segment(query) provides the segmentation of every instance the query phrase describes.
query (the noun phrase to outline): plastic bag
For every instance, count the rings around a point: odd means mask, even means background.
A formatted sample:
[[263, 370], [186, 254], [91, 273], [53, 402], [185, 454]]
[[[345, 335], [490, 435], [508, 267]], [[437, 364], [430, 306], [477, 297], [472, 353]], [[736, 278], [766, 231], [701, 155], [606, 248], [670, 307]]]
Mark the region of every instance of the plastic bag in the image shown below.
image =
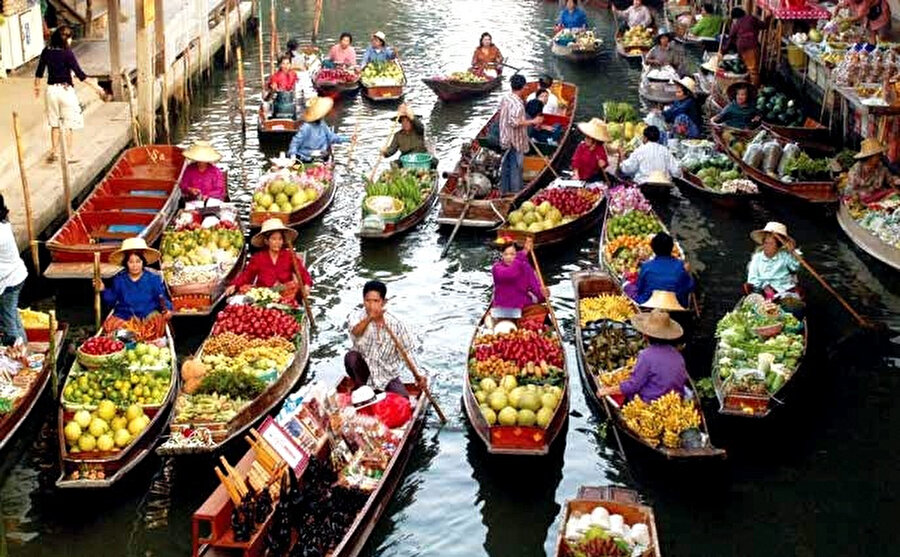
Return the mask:
[[779, 142], [773, 140], [764, 144], [763, 149], [763, 165], [762, 170], [768, 174], [773, 174], [779, 166], [779, 162], [782, 156], [782, 148]]
[[759, 169], [763, 161], [763, 150], [762, 145], [753, 143], [747, 147], [742, 159], [744, 163]]
[[384, 399], [376, 403], [361, 409], [359, 412], [377, 417], [384, 425], [390, 429], [397, 428], [407, 423], [411, 417], [412, 410], [410, 402], [408, 398], [392, 392], [387, 392]]
[[785, 146], [777, 168], [777, 174], [780, 176], [786, 175], [786, 166], [797, 156], [800, 151], [800, 149], [798, 145], [794, 143], [790, 143]]

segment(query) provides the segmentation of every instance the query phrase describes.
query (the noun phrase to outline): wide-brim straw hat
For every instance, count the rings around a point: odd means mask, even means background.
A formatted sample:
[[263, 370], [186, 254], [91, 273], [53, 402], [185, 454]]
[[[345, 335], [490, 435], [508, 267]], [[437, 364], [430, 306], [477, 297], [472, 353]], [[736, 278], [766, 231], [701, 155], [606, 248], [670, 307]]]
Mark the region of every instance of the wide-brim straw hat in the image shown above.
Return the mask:
[[372, 37], [380, 39], [382, 43], [386, 44], [386, 36], [384, 32], [380, 31], [376, 31], [376, 32], [372, 34]]
[[862, 141], [860, 151], [853, 157], [856, 159], [864, 159], [884, 153], [885, 148], [881, 142], [873, 138], [869, 138]]
[[386, 393], [380, 393], [376, 394], [374, 390], [370, 386], [364, 385], [351, 392], [351, 403], [357, 410], [378, 403], [386, 398]]
[[297, 231], [285, 225], [281, 219], [277, 218], [270, 218], [263, 222], [260, 232], [253, 236], [251, 243], [254, 247], [261, 248], [265, 246], [265, 240], [271, 232], [280, 231], [284, 234], [286, 244], [293, 244], [298, 235]]
[[121, 264], [127, 253], [136, 251], [141, 253], [147, 264], [152, 264], [158, 261], [160, 257], [160, 253], [155, 249], [149, 247], [144, 238], [138, 237], [124, 239], [119, 249], [111, 253], [109, 259], [110, 263], [117, 265]]
[[696, 95], [697, 86], [695, 80], [689, 76], [685, 76], [674, 82], [685, 88], [689, 93], [692, 96]]
[[602, 120], [596, 117], [587, 122], [579, 122], [577, 125], [578, 129], [585, 135], [601, 142], [608, 142], [611, 140], [606, 123]]
[[207, 141], [196, 141], [188, 148], [183, 151], [183, 156], [187, 159], [197, 162], [215, 163], [222, 159], [222, 155]]
[[651, 297], [641, 305], [641, 307], [653, 309], [658, 309], [668, 311], [686, 311], [687, 308], [683, 307], [679, 302], [674, 292], [661, 290], [653, 290]]
[[304, 114], [304, 121], [308, 122], [312, 122], [320, 120], [330, 113], [333, 107], [334, 103], [333, 99], [326, 97], [316, 97], [308, 104]]
[[403, 104], [398, 108], [397, 117], [398, 119], [404, 117], [409, 118], [407, 119], [412, 120], [415, 118], [415, 114], [412, 108], [405, 104]]
[[667, 312], [660, 309], [654, 309], [648, 313], [639, 313], [632, 316], [631, 322], [635, 329], [649, 337], [666, 340], [672, 340], [680, 338], [683, 334], [683, 327], [673, 320]]
[[728, 86], [726, 90], [726, 94], [729, 99], [734, 100], [736, 96], [738, 89], [742, 88], [746, 88], [748, 91], [748, 98], [751, 99], [756, 98], [757, 90], [756, 86], [749, 82], [745, 81], [738, 81]]
[[780, 238], [783, 241], [792, 240], [788, 233], [787, 227], [779, 222], [771, 221], [766, 224], [764, 228], [752, 231], [750, 234], [751, 239], [757, 244], [761, 244], [765, 241], [766, 234], [773, 234]]
[[701, 68], [712, 73], [716, 72], [718, 68], [720, 57], [719, 59], [719, 55], [713, 55], [705, 62], [701, 66]]
[[659, 169], [654, 171], [650, 172], [646, 180], [641, 183], [648, 184], [669, 185], [673, 184], [671, 179], [668, 173]]

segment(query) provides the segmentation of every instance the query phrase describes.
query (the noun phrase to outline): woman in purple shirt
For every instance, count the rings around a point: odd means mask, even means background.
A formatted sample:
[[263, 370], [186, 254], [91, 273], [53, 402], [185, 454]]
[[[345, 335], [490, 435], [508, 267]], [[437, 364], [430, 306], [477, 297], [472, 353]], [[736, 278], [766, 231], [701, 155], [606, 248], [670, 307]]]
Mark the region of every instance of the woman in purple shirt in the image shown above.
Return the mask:
[[524, 248], [518, 251], [515, 243], [510, 242], [503, 247], [502, 259], [494, 264], [492, 270], [494, 282], [494, 296], [492, 306], [492, 312], [495, 317], [519, 317], [523, 308], [534, 303], [532, 295], [537, 302], [543, 302], [549, 295], [549, 291], [541, 285], [534, 270], [528, 262], [528, 256], [533, 247], [533, 238], [526, 238]]
[[597, 392], [598, 397], [622, 394], [629, 400], [636, 395], [648, 403], [670, 392], [683, 394], [688, 378], [685, 362], [680, 352], [672, 345], [672, 341], [681, 337], [683, 333], [682, 327], [670, 317], [667, 312], [657, 309], [649, 313], [639, 313], [632, 317], [632, 323], [637, 330], [644, 334], [650, 345], [639, 353], [632, 373], [629, 379], [616, 386], [601, 387]]

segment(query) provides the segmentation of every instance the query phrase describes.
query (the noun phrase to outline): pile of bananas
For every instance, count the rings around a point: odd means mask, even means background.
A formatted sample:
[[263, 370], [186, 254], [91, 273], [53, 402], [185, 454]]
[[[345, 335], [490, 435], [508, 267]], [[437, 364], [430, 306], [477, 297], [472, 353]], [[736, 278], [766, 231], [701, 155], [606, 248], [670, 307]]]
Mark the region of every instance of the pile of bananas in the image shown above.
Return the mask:
[[49, 329], [49, 313], [34, 311], [29, 308], [24, 309], [19, 309], [19, 314], [26, 329]]
[[600, 373], [598, 377], [600, 382], [604, 386], [617, 386], [621, 383], [629, 379], [633, 371], [635, 362], [635, 358], [630, 358], [627, 365], [616, 370]]
[[621, 295], [602, 294], [598, 296], [592, 297], [582, 298], [579, 303], [580, 316], [581, 320], [580, 324], [583, 328], [588, 322], [604, 319], [609, 319], [617, 321], [627, 321], [635, 312], [634, 305], [628, 297]]
[[821, 60], [825, 65], [829, 67], [833, 67], [840, 63], [843, 59], [846, 53], [842, 52], [834, 51], [832, 52], [828, 52], [821, 55]]
[[622, 408], [622, 414], [627, 426], [653, 446], [658, 446], [661, 440], [665, 447], [676, 448], [680, 446], [680, 436], [683, 431], [698, 427], [701, 421], [699, 412], [692, 402], [682, 400], [681, 395], [671, 392], [648, 404], [637, 396]]

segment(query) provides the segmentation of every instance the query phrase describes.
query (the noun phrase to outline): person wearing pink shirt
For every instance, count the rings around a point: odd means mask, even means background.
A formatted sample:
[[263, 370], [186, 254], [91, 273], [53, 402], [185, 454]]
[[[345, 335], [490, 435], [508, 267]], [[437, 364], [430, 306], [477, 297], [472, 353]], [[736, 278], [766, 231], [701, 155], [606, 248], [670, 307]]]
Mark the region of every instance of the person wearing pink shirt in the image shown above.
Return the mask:
[[192, 162], [185, 169], [182, 175], [180, 183], [182, 194], [186, 200], [197, 200], [204, 201], [210, 198], [225, 200], [227, 196], [225, 174], [219, 169], [215, 165], [222, 157], [207, 141], [197, 141], [183, 152], [183, 156]]
[[352, 45], [353, 39], [351, 33], [343, 32], [340, 37], [339, 42], [331, 47], [328, 54], [329, 59], [335, 66], [345, 66], [351, 68], [356, 67], [356, 53], [355, 49]]
[[524, 249], [517, 251], [515, 243], [510, 242], [503, 248], [501, 260], [495, 263], [492, 268], [492, 273], [494, 281], [494, 292], [492, 306], [492, 314], [496, 317], [519, 317], [522, 309], [535, 302], [543, 302], [549, 295], [549, 291], [541, 285], [535, 271], [528, 262], [529, 253], [533, 248], [533, 239], [529, 237], [525, 241]]

